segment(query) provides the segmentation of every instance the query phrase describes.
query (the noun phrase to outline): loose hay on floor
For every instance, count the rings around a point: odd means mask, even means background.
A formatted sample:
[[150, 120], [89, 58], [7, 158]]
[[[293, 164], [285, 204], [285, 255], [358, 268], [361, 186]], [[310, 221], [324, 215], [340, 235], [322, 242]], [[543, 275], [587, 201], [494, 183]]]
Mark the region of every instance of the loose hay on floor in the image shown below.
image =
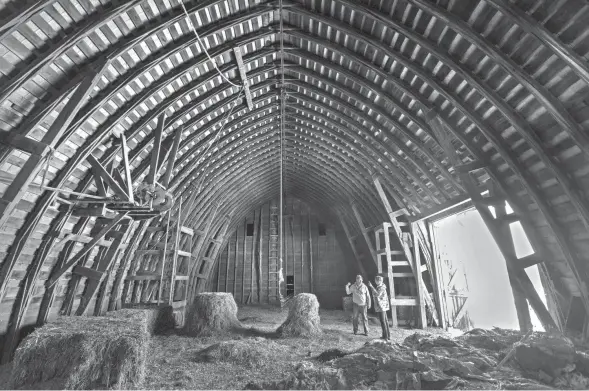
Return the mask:
[[277, 335], [285, 337], [310, 337], [319, 335], [322, 332], [320, 324], [319, 309], [319, 302], [314, 294], [304, 293], [300, 293], [293, 298], [290, 302], [288, 316], [284, 323], [277, 329]]
[[239, 340], [223, 341], [210, 346], [197, 353], [194, 361], [219, 362], [229, 362], [248, 367], [259, 365], [276, 356], [285, 352], [284, 346], [279, 345], [272, 341], [260, 337], [255, 338], [248, 338]]
[[237, 306], [231, 293], [203, 293], [197, 294], [192, 304], [188, 310], [185, 329], [186, 333], [195, 336], [207, 335], [239, 329], [242, 327], [237, 317]]
[[135, 314], [135, 321], [114, 317], [59, 317], [30, 334], [20, 345], [15, 354], [11, 376], [11, 386], [15, 388], [32, 388], [29, 386], [42, 382], [50, 382], [52, 388], [71, 389], [93, 389], [108, 388], [127, 389], [141, 387], [144, 378], [146, 355], [150, 337], [145, 330], [149, 329], [149, 316], [139, 316]]

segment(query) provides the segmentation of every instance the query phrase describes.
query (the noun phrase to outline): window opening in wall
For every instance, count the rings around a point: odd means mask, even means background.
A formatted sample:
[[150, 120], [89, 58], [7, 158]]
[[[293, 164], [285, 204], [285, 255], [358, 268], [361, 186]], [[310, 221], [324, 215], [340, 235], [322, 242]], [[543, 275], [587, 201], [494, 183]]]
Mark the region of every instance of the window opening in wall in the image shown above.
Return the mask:
[[[513, 329], [520, 329], [505, 261], [498, 247], [476, 209], [472, 208], [463, 212], [435, 221], [432, 225], [439, 255], [441, 276], [449, 318], [449, 326], [463, 329], [478, 328], [490, 329], [494, 327]], [[518, 259], [531, 254], [533, 250], [519, 221], [510, 225], [511, 231]], [[540, 278], [538, 267], [534, 265], [525, 269], [540, 297], [545, 302], [546, 298]], [[543, 327], [534, 311], [530, 307], [530, 313], [534, 329], [542, 331]], [[460, 311], [463, 305], [467, 307], [465, 311]], [[507, 213], [514, 213], [508, 206]]]
[[254, 232], [254, 224], [252, 223], [248, 223], [246, 227], [246, 236], [253, 236]]
[[318, 232], [319, 236], [326, 236], [326, 225], [322, 223], [319, 223], [318, 226]]
[[288, 275], [286, 278], [286, 295], [289, 296], [294, 294], [295, 290], [294, 279], [294, 275]]

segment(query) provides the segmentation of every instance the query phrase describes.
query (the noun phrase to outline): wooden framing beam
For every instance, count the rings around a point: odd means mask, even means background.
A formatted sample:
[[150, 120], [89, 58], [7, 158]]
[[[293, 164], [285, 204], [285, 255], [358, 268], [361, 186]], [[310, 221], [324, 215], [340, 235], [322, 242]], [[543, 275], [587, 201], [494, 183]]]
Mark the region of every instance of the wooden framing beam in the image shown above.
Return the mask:
[[248, 108], [251, 112], [253, 110], [253, 106], [252, 97], [250, 90], [244, 63], [241, 51], [241, 47], [237, 46], [233, 48], [233, 49], [236, 60], [238, 67], [239, 72], [243, 85], [244, 92]]
[[378, 265], [378, 258], [373, 244], [370, 238], [368, 233], [369, 231], [364, 225], [361, 215], [358, 210], [356, 203], [352, 201], [351, 208], [355, 217], [359, 228], [363, 236], [368, 247], [373, 260]]
[[[499, 248], [506, 262], [513, 290], [517, 292], [521, 292], [529, 301], [547, 331], [557, 327], [554, 320], [540, 299], [536, 291], [524, 270], [516, 267], [517, 261], [517, 257], [515, 257], [515, 251], [511, 249], [512, 245], [505, 239], [505, 235], [501, 230], [500, 224], [494, 219], [489, 210], [481, 201], [483, 198], [477, 187], [472, 177], [467, 173], [460, 173], [460, 178], [465, 188]], [[439, 143], [454, 167], [462, 163], [452, 145], [450, 136], [444, 128], [439, 118], [435, 112], [431, 111], [427, 113], [427, 119]], [[516, 305], [516, 309], [523, 311], [523, 306], [520, 299], [515, 295]], [[527, 322], [525, 313], [520, 313], [517, 317], [523, 320], [524, 327]]]
[[107, 170], [94, 156], [90, 154], [87, 159], [91, 165], [93, 170], [101, 179], [105, 181], [109, 188], [119, 197], [124, 200], [130, 200], [129, 194], [123, 189], [119, 183]]
[[163, 131], [165, 126], [165, 113], [162, 112], [158, 117], [157, 122], [156, 128], [154, 130], [154, 139], [150, 163], [150, 169], [148, 174], [145, 181], [149, 184], [155, 184], [158, 170], [158, 165], [160, 156], [162, 140]]
[[[27, 142], [29, 150], [40, 151], [45, 152], [41, 154], [31, 154], [15, 178], [5, 191], [0, 200], [0, 228], [4, 226], [17, 205], [28, 190], [28, 188], [42, 168], [44, 159], [49, 156], [48, 153], [54, 149], [62, 136], [80, 109], [86, 102], [88, 94], [92, 91], [98, 79], [97, 74], [93, 72], [86, 76], [74, 91], [67, 103], [59, 113], [49, 129], [43, 136], [39, 143], [35, 147], [33, 140]], [[12, 137], [10, 142], [23, 146], [24, 142], [21, 137]], [[7, 276], [0, 272], [0, 281], [4, 281]], [[0, 289], [0, 301], [3, 296], [3, 289]]]
[[[338, 213], [338, 217], [351, 248], [360, 272], [367, 280], [369, 277], [363, 265], [360, 257], [356, 249], [350, 233], [349, 227], [347, 225], [341, 213]], [[310, 230], [309, 233], [309, 240], [313, 240], [311, 238]], [[309, 221], [309, 229], [311, 226]]]
[[162, 184], [166, 189], [168, 188], [173, 171], [176, 160], [178, 150], [182, 136], [183, 132], [183, 127], [181, 127], [176, 130], [176, 134], [174, 136], [172, 147], [168, 154], [168, 158], [166, 170], [164, 176], [162, 180]]
[[53, 286], [70, 267], [74, 265], [79, 261], [108, 233], [123, 219], [127, 217], [128, 212], [124, 212], [119, 214], [113, 219], [104, 227], [101, 230], [93, 239], [92, 241], [86, 244], [82, 250], [75, 255], [72, 259], [67, 262], [58, 270], [55, 273], [47, 282], [46, 286], [49, 287]]
[[129, 149], [127, 145], [127, 141], [124, 133], [121, 137], [121, 144], [122, 148], [121, 149], [123, 160], [122, 159], [123, 164], [124, 178], [126, 182], [126, 186], [125, 191], [128, 195], [129, 202], [134, 203], [133, 179], [132, 179], [130, 166], [129, 159]]

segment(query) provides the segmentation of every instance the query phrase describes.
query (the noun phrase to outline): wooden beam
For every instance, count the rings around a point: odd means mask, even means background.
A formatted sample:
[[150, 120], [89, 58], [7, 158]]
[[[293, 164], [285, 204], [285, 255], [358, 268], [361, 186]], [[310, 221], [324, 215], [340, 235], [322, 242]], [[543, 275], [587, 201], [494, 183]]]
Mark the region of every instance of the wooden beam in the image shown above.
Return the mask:
[[[518, 316], [521, 320], [524, 327], [529, 327], [526, 318], [524, 305], [516, 292], [520, 292], [525, 295], [534, 309], [546, 330], [557, 328], [554, 320], [539, 297], [536, 291], [524, 270], [516, 268], [517, 260], [513, 246], [513, 240], [507, 225], [502, 226], [508, 229], [502, 233], [501, 224], [497, 223], [491, 214], [489, 209], [481, 201], [483, 198], [477, 188], [476, 184], [471, 176], [466, 173], [461, 173], [460, 178], [465, 188], [499, 248], [506, 262], [510, 279], [514, 293], [514, 297], [519, 312]], [[429, 123], [451, 164], [454, 166], [460, 165], [461, 162], [451, 144], [451, 137], [443, 126], [438, 116], [433, 111], [427, 112], [427, 118]], [[509, 236], [505, 233], [509, 231]]]
[[[349, 228], [344, 220], [343, 216], [338, 212], [338, 217], [351, 248], [354, 257], [358, 266], [360, 272], [367, 280], [369, 277], [362, 263], [359, 255], [356, 249], [353, 241], [350, 235]], [[309, 218], [309, 236], [310, 246], [312, 242], [311, 231], [310, 216]]]
[[166, 170], [164, 177], [162, 181], [162, 185], [167, 189], [169, 185], [170, 181], [174, 168], [174, 164], [176, 161], [177, 154], [179, 146], [182, 136], [184, 128], [181, 126], [176, 130], [176, 134], [174, 136], [173, 144], [171, 149], [168, 155], [168, 158]]
[[[53, 150], [64, 133], [82, 106], [86, 103], [86, 99], [88, 95], [92, 90], [98, 78], [95, 72], [88, 74], [74, 91], [67, 103], [59, 113], [49, 129], [42, 138], [39, 145], [33, 149], [41, 149], [45, 151]], [[31, 154], [15, 178], [5, 191], [0, 200], [0, 228], [4, 226], [17, 205], [28, 190], [28, 187], [33, 181], [42, 168], [46, 154]], [[0, 273], [0, 281], [6, 280], [4, 273]], [[3, 296], [3, 289], [0, 289], [0, 301]]]
[[241, 51], [241, 47], [237, 46], [233, 48], [235, 57], [239, 72], [243, 85], [244, 92], [248, 108], [251, 112], [253, 109], [252, 95], [250, 91], [249, 84], [245, 67], [243, 60]]
[[123, 168], [126, 182], [126, 186], [125, 190], [128, 195], [130, 203], [134, 203], [133, 184], [133, 180], [131, 174], [129, 159], [129, 149], [127, 145], [127, 141], [124, 133], [121, 137], [121, 142], [122, 146], [121, 150], [123, 158]]
[[146, 179], [147, 184], [155, 184], [157, 172], [158, 172], [158, 164], [160, 155], [161, 145], [163, 130], [165, 126], [165, 113], [161, 113], [158, 118], [156, 127], [154, 130], [154, 139], [151, 156], [150, 169]]
[[41, 142], [37, 141], [33, 139], [17, 133], [13, 131], [6, 131], [0, 130], [0, 144], [4, 144], [6, 146], [18, 149], [27, 153], [41, 157], [45, 156], [50, 152], [51, 148], [48, 144]]
[[378, 265], [378, 260], [376, 252], [368, 234], [368, 230], [365, 227], [361, 216], [355, 203], [351, 203], [351, 207], [354, 215], [356, 219], [358, 225], [368, 247], [373, 260]]
[[55, 284], [68, 269], [75, 264], [87, 253], [115, 226], [123, 219], [127, 216], [128, 212], [126, 212], [118, 215], [113, 219], [96, 235], [92, 241], [85, 245], [83, 249], [79, 252], [70, 260], [63, 265], [47, 282], [46, 286], [50, 287]]
[[94, 156], [90, 154], [87, 158], [88, 161], [91, 165], [95, 173], [106, 182], [110, 189], [112, 189], [117, 196], [124, 200], [130, 200], [130, 197], [125, 190], [121, 187], [119, 183], [107, 170]]

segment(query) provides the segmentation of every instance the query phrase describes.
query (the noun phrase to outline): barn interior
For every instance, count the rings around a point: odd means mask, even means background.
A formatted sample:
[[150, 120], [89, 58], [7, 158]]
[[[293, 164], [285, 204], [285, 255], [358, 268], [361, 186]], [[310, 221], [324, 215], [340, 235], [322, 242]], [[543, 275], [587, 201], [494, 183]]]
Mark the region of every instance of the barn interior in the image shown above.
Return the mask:
[[[589, 388], [589, 69], [589, 3], [585, 0], [3, 0], [0, 6], [0, 388], [73, 388], [430, 389], [434, 388], [517, 389]], [[372, 283], [377, 274], [383, 276], [390, 304], [387, 314], [393, 341], [380, 340], [377, 313], [370, 309], [368, 336], [352, 334], [352, 299], [344, 287], [359, 275]], [[476, 317], [483, 311], [496, 317], [508, 307], [513, 327], [495, 328]], [[467, 215], [475, 222], [461, 230], [446, 221]], [[506, 297], [495, 309], [473, 299], [478, 297]], [[479, 281], [462, 272], [460, 261], [475, 270], [479, 260]], [[308, 333], [285, 336], [292, 325]]]

